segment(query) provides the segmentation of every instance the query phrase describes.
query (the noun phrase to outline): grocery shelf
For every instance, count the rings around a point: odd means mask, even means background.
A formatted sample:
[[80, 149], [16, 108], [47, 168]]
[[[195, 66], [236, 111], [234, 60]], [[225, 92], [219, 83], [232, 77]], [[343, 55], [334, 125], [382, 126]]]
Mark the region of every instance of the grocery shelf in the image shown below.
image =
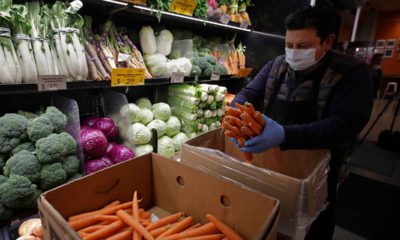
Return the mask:
[[[0, 86], [0, 95], [20, 94], [31, 93], [38, 93], [37, 84], [4, 84]], [[94, 89], [111, 88], [111, 81], [77, 81], [75, 82], [68, 82], [66, 91], [71, 90]], [[144, 85], [131, 86], [133, 87], [154, 86], [163, 86], [171, 84], [171, 78], [154, 78], [152, 79], [146, 79]], [[213, 83], [234, 81], [238, 81], [241, 79], [234, 78], [230, 75], [221, 76], [219, 80], [211, 80], [205, 77], [199, 78], [198, 83]], [[184, 83], [195, 83], [195, 78], [193, 77], [184, 77]], [[119, 86], [125, 88], [127, 86]]]
[[[175, 13], [166, 11], [160, 11], [163, 20], [166, 19], [172, 21], [183, 22], [187, 24], [215, 28], [229, 31], [247, 33], [252, 31], [251, 26], [247, 28], [240, 27], [240, 23], [234, 23], [224, 24], [216, 21], [206, 20], [198, 18]], [[146, 16], [157, 17], [158, 10], [145, 6], [141, 5], [137, 5], [119, 1], [113, 0], [85, 0], [82, 2], [99, 5], [105, 7], [112, 13], [124, 11], [132, 13]]]

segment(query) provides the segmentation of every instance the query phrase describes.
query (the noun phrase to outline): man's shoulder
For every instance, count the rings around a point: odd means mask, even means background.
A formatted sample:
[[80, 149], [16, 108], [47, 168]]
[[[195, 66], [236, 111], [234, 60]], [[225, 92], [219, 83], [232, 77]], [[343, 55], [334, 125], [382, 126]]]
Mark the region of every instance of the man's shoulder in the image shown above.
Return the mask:
[[331, 59], [330, 66], [334, 72], [344, 74], [361, 66], [366, 65], [363, 61], [353, 56], [340, 53], [335, 51], [331, 51]]

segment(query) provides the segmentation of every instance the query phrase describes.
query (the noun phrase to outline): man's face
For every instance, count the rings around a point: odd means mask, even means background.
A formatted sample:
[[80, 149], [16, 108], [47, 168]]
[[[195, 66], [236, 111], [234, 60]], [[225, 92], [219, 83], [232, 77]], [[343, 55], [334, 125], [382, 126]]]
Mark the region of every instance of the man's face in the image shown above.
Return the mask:
[[315, 61], [319, 61], [327, 51], [331, 49], [335, 37], [332, 33], [325, 41], [321, 42], [321, 38], [317, 36], [317, 31], [313, 28], [304, 28], [306, 29], [294, 30], [287, 30], [285, 40], [285, 47], [292, 49], [303, 49], [316, 48]]

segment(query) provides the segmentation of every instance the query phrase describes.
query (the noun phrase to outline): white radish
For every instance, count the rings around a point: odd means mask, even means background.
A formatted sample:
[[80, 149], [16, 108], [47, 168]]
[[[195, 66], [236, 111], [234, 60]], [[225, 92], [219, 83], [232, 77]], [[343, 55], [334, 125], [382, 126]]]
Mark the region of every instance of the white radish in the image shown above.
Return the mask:
[[60, 68], [59, 69], [61, 73], [65, 75], [67, 79], [70, 79], [72, 75], [72, 72], [69, 70], [68, 65], [66, 59], [66, 55], [65, 57], [66, 52], [64, 52], [62, 46], [61, 42], [61, 38], [59, 34], [57, 34], [53, 36], [55, 44], [56, 54], [58, 58], [60, 64], [59, 65]]
[[[22, 70], [19, 59], [18, 60], [17, 54], [14, 48], [14, 46], [11, 47], [12, 61], [15, 67], [16, 75], [15, 79], [15, 83], [20, 84], [18, 83], [22, 83]], [[11, 43], [11, 40], [10, 41]]]
[[49, 75], [53, 75], [57, 74], [56, 65], [55, 60], [54, 60], [50, 49], [49, 42], [47, 39], [44, 39], [42, 42], [46, 59], [46, 62], [48, 69], [49, 72], [48, 73]]
[[39, 75], [49, 75], [50, 73], [50, 71], [47, 64], [46, 57], [44, 52], [44, 48], [41, 40], [37, 39], [33, 39], [32, 43], [34, 51], [34, 55], [37, 68], [37, 71]]
[[[2, 84], [13, 84], [14, 82], [14, 80], [10, 72], [10, 70], [8, 67], [3, 48], [0, 44], [0, 75], [1, 73], [0, 82]], [[5, 51], [7, 51], [6, 49]]]
[[85, 51], [80, 41], [76, 32], [73, 32], [72, 35], [72, 39], [74, 47], [76, 51], [77, 55], [79, 59], [79, 65], [81, 76], [83, 80], [87, 80], [88, 76], [88, 68], [85, 55]]
[[37, 82], [37, 71], [36, 64], [34, 58], [32, 54], [32, 47], [30, 41], [26, 39], [22, 39], [17, 37], [17, 54], [19, 58], [21, 64], [22, 70], [22, 82], [27, 83], [32, 83]]
[[76, 53], [74, 51], [72, 46], [71, 45], [72, 49], [67, 46], [71, 44], [67, 44], [67, 36], [65, 31], [63, 32], [59, 32], [60, 40], [59, 42], [62, 50], [62, 52], [58, 54], [60, 58], [64, 58], [68, 71], [70, 72], [70, 76], [75, 79], [79, 74], [79, 67], [77, 67], [76, 59], [77, 59]]

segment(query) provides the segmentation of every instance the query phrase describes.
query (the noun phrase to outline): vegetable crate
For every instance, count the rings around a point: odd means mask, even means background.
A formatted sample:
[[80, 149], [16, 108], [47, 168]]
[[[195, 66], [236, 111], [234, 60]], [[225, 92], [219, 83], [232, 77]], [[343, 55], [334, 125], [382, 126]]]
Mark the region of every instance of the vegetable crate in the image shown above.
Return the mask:
[[243, 184], [251, 188], [278, 199], [281, 205], [281, 216], [278, 231], [295, 239], [303, 239], [310, 225], [315, 218], [324, 207], [327, 195], [327, 175], [330, 156], [328, 150], [293, 150], [281, 151], [278, 149], [272, 149], [259, 154], [253, 154], [252, 165], [244, 162], [243, 155], [230, 138], [225, 136], [222, 129], [218, 129], [191, 139], [183, 145], [181, 157], [180, 158], [181, 162], [206, 169], [214, 173]]
[[182, 211], [193, 217], [196, 222], [207, 223], [206, 213], [211, 213], [221, 220], [246, 239], [276, 239], [276, 231], [279, 214], [279, 201], [268, 196], [250, 189], [240, 184], [196, 168], [168, 159], [156, 154], [148, 154], [116, 165], [84, 177], [42, 194], [38, 202], [45, 233], [45, 239], [81, 239], [66, 221], [68, 217], [80, 213], [95, 210], [115, 200], [125, 201], [131, 201], [133, 191], [137, 190], [142, 200], [140, 206], [160, 217], [177, 212]]

